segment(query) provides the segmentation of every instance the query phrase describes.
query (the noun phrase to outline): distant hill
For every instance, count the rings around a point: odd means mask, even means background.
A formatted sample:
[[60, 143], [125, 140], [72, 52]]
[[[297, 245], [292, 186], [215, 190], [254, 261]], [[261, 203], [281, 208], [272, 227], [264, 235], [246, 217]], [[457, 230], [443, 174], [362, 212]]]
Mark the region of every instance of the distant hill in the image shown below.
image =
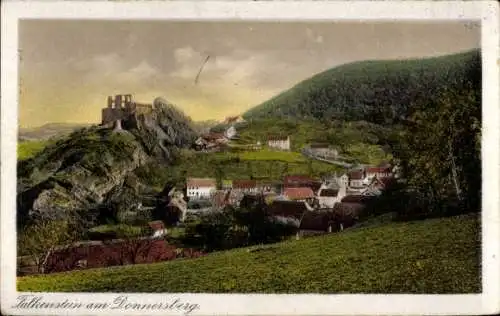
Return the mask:
[[391, 124], [396, 122], [402, 117], [406, 117], [413, 104], [424, 102], [429, 103], [439, 89], [460, 90], [467, 84], [471, 84], [476, 90], [481, 88], [481, 58], [479, 49], [457, 54], [431, 58], [382, 61], [366, 61], [351, 63], [330, 69], [305, 80], [267, 101], [246, 112], [243, 116], [246, 120], [274, 117], [288, 117], [305, 118], [312, 117], [327, 120], [334, 119], [348, 121], [367, 121], [379, 124]]
[[210, 129], [219, 124], [220, 124], [220, 122], [215, 120], [207, 120], [203, 121], [193, 121], [192, 125], [196, 132], [200, 134], [208, 133], [210, 130]]
[[29, 128], [19, 128], [19, 141], [34, 140], [46, 140], [50, 138], [61, 136], [69, 134], [75, 130], [78, 129], [90, 126], [90, 124], [63, 123], [48, 123], [39, 127]]

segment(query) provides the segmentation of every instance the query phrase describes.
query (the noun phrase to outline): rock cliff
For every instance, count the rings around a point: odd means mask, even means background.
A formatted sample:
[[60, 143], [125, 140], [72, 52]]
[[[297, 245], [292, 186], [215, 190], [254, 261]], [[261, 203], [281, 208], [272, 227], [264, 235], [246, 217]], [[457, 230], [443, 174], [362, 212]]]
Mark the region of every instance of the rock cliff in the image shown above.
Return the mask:
[[175, 157], [180, 148], [191, 146], [196, 136], [191, 120], [172, 105], [162, 99], [156, 99], [152, 113], [132, 115], [121, 122], [122, 128], [117, 130], [109, 126], [93, 126], [75, 131], [67, 137], [46, 148], [32, 159], [20, 162], [18, 166], [18, 188], [17, 203], [18, 225], [23, 225], [33, 217], [56, 218], [68, 218], [69, 216], [94, 214], [98, 218], [101, 212], [114, 212], [112, 205], [123, 204], [132, 207], [140, 204], [140, 195], [148, 190], [134, 174], [135, 169], [150, 162], [168, 165]]

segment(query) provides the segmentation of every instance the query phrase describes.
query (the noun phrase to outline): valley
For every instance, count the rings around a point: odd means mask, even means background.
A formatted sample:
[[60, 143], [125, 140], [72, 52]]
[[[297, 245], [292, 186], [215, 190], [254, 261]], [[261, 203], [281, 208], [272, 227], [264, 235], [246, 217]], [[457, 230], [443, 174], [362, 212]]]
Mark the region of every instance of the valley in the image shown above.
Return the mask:
[[[456, 293], [480, 291], [479, 261], [479, 227], [481, 167], [480, 148], [481, 119], [480, 52], [474, 51], [427, 59], [388, 61], [366, 61], [339, 66], [313, 76], [248, 111], [216, 122], [195, 122], [177, 106], [163, 98], [156, 98], [150, 103], [136, 101], [131, 94], [111, 95], [103, 103], [101, 123], [68, 129], [18, 143], [17, 223], [18, 229], [18, 288], [22, 291], [130, 291], [133, 286], [144, 292], [339, 293]], [[160, 284], [154, 280], [160, 272], [168, 281]], [[260, 282], [252, 282], [250, 275], [258, 275]]]

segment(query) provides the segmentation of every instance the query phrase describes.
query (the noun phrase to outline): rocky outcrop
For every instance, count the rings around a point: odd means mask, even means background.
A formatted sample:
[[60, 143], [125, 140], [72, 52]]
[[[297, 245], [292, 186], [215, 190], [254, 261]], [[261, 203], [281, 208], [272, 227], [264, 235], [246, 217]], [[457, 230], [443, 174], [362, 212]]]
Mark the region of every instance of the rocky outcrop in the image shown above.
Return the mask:
[[35, 217], [54, 218], [65, 218], [93, 210], [107, 209], [112, 203], [132, 206], [139, 203], [141, 192], [145, 190], [139, 179], [134, 177], [133, 170], [153, 160], [167, 165], [174, 157], [179, 148], [191, 146], [196, 136], [192, 128], [190, 119], [172, 105], [164, 102], [156, 102], [155, 109], [149, 114], [134, 115], [123, 120], [121, 130], [117, 133], [113, 127], [95, 126], [76, 131], [67, 137], [46, 148], [34, 158], [21, 162], [18, 167], [18, 193], [17, 200], [18, 222], [21, 226], [27, 221]]

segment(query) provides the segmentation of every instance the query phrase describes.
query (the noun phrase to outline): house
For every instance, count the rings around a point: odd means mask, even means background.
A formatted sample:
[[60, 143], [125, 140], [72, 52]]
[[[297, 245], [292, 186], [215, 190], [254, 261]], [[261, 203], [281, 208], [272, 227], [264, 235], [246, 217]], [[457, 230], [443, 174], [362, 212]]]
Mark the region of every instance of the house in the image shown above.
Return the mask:
[[371, 179], [374, 177], [383, 178], [389, 177], [392, 176], [391, 168], [389, 167], [367, 167], [365, 170], [366, 178]]
[[227, 138], [225, 133], [214, 133], [213, 132], [206, 134], [202, 135], [195, 140], [195, 144], [198, 150], [204, 150], [215, 149], [219, 147], [228, 143], [229, 142], [229, 138]]
[[359, 188], [364, 186], [365, 185], [364, 182], [365, 176], [364, 171], [360, 170], [361, 171], [353, 171], [349, 172], [348, 176], [349, 178], [349, 186], [355, 188]]
[[209, 198], [214, 191], [215, 193], [216, 187], [216, 180], [212, 178], [187, 178], [186, 185], [187, 197], [192, 198]]
[[346, 187], [338, 187], [334, 185], [329, 185], [323, 184], [319, 190], [318, 189], [317, 197], [319, 208], [333, 208], [336, 203], [341, 201], [339, 200], [346, 195]]
[[317, 192], [317, 197], [316, 197], [318, 204], [319, 208], [323, 209], [326, 208], [333, 208], [336, 203], [340, 202], [341, 199], [347, 195], [348, 185], [347, 187], [348, 180], [344, 180], [346, 184], [339, 184], [339, 178], [333, 177], [333, 178], [324, 180]]
[[291, 200], [298, 201], [303, 201], [312, 202], [313, 199], [314, 201], [315, 195], [312, 189], [308, 187], [303, 187], [293, 188], [289, 187], [291, 188], [285, 188], [284, 191], [283, 195], [289, 199]]
[[203, 137], [199, 136], [195, 141], [195, 145], [200, 149], [207, 149], [205, 148], [209, 147], [209, 141], [208, 141]]
[[226, 196], [226, 201], [227, 205], [238, 207], [240, 206], [240, 203], [243, 198], [245, 194], [246, 193], [236, 191], [234, 190], [230, 190]]
[[333, 208], [336, 202], [337, 202], [337, 198], [339, 191], [339, 189], [335, 189], [325, 188], [326, 189], [321, 189], [319, 190], [317, 198], [319, 203], [319, 207], [322, 208]]
[[232, 181], [232, 185], [233, 191], [244, 193], [256, 193], [260, 190], [258, 190], [257, 182], [258, 181], [249, 179], [250, 180], [234, 180]]
[[282, 184], [280, 182], [270, 181], [266, 181], [260, 180], [262, 181], [258, 181], [257, 186], [259, 192], [268, 193], [274, 193], [281, 192], [281, 188]]
[[237, 132], [234, 126], [230, 126], [224, 133], [224, 137], [230, 140], [235, 138], [237, 136]]
[[243, 193], [234, 191], [234, 190], [229, 189], [231, 190], [218, 190], [211, 196], [212, 206], [215, 209], [223, 209], [224, 207], [231, 206], [238, 207], [240, 202], [244, 195]]
[[340, 187], [345, 187], [346, 189], [349, 185], [349, 176], [345, 173], [337, 179], [337, 182]]
[[149, 227], [153, 230], [153, 235], [150, 237], [155, 238], [159, 238], [164, 236], [167, 234], [167, 230], [164, 225], [163, 221], [159, 220], [155, 221], [153, 221], [148, 223]]
[[383, 190], [384, 190], [395, 181], [395, 179], [391, 177], [389, 177], [379, 178], [376, 176], [372, 178], [370, 182], [362, 193], [364, 195], [378, 196], [381, 195]]
[[268, 139], [268, 146], [271, 148], [279, 150], [289, 151], [291, 147], [290, 138], [289, 136], [283, 137], [285, 136], [269, 136]]
[[283, 185], [285, 188], [290, 187], [300, 187], [309, 185], [310, 183], [314, 181], [313, 179], [307, 176], [301, 175], [288, 175], [290, 176], [285, 176], [283, 179]]
[[330, 147], [330, 145], [326, 144], [316, 143], [312, 143], [314, 144], [310, 144], [308, 150], [312, 155], [317, 156], [324, 158], [336, 158], [338, 155], [338, 150], [335, 149]]
[[231, 180], [222, 180], [222, 190], [228, 190], [233, 188], [233, 181]]
[[291, 175], [289, 176], [285, 176], [283, 180], [283, 187], [285, 188], [302, 187], [307, 187], [312, 188], [313, 192], [317, 192], [321, 186], [321, 182], [312, 178], [308, 176], [298, 175]]

